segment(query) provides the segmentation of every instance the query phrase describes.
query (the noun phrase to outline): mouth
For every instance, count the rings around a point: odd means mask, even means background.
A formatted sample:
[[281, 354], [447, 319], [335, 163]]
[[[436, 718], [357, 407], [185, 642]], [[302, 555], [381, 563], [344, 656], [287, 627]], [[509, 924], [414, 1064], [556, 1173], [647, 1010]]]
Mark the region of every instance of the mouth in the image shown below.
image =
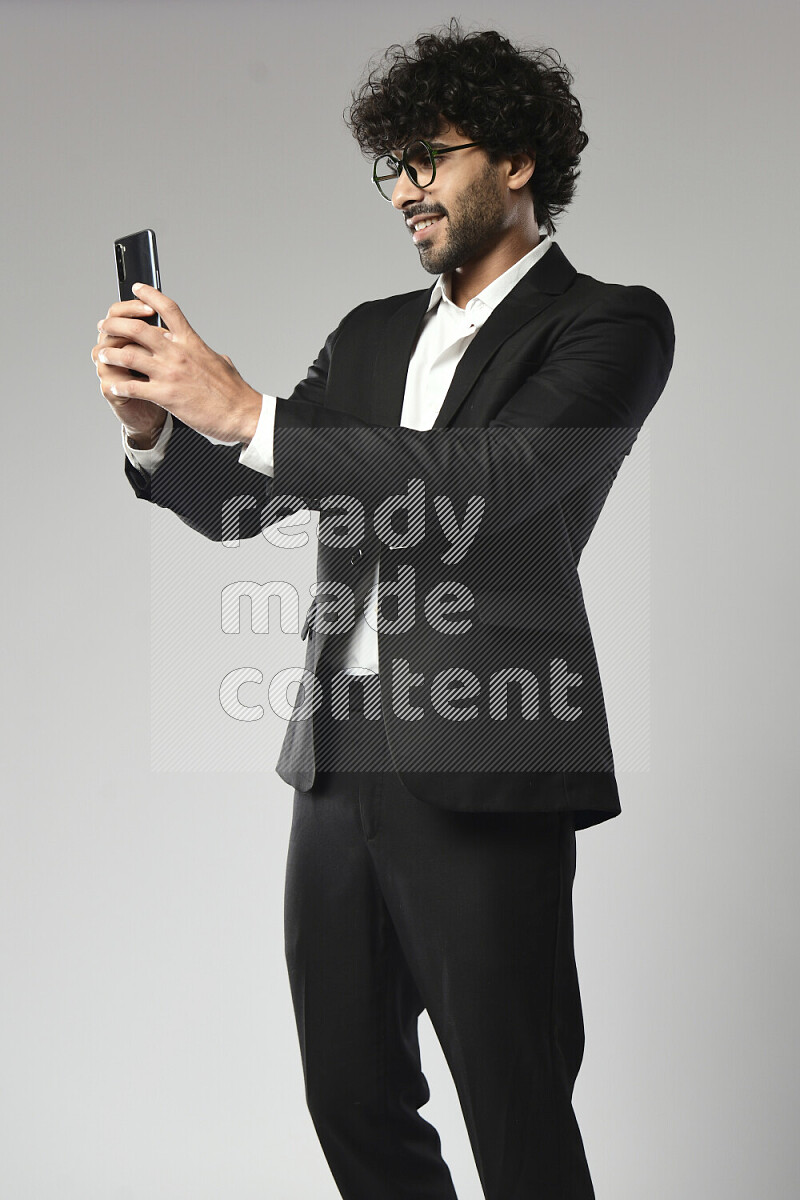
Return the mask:
[[427, 239], [432, 233], [436, 227], [443, 219], [442, 215], [427, 217], [424, 221], [417, 225], [412, 235], [412, 239], [415, 244]]

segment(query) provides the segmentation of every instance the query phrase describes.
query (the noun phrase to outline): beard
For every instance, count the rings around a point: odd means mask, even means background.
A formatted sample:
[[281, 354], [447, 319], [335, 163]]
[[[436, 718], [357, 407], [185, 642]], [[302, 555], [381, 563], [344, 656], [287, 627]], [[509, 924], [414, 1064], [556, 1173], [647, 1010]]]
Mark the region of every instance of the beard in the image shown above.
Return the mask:
[[447, 222], [445, 234], [435, 246], [424, 241], [419, 244], [420, 264], [430, 274], [443, 274], [461, 267], [490, 246], [504, 229], [507, 216], [496, 177], [494, 164], [487, 162], [483, 171], [456, 210], [446, 213], [444, 217]]

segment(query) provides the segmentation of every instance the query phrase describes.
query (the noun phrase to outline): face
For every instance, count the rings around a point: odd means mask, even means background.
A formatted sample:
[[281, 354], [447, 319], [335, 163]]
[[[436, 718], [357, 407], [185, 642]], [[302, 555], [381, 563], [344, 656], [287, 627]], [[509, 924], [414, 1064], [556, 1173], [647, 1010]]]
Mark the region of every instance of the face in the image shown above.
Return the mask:
[[[431, 185], [421, 188], [412, 183], [404, 170], [396, 182], [392, 196], [392, 205], [402, 212], [419, 253], [421, 266], [431, 274], [445, 273], [463, 266], [492, 249], [508, 230], [509, 209], [499, 177], [497, 164], [490, 163], [482, 147], [471, 147], [437, 158], [435, 179]], [[455, 129], [448, 128], [434, 139], [428, 139], [435, 148], [460, 145], [474, 140]], [[423, 216], [435, 218], [433, 224], [415, 232], [413, 219]]]

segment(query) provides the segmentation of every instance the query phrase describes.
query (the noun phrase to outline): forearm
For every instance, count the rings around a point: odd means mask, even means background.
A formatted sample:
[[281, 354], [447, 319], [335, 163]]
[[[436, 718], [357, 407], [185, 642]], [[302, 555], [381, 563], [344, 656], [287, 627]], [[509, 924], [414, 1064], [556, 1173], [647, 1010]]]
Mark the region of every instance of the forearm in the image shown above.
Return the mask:
[[137, 496], [175, 513], [181, 520], [211, 540], [219, 541], [236, 537], [247, 538], [257, 536], [271, 516], [269, 501], [272, 495], [272, 480], [270, 476], [240, 462], [242, 445], [214, 444], [174, 418], [168, 449], [153, 475], [144, 474], [127, 455], [124, 470]]
[[616, 469], [635, 441], [639, 427], [543, 429], [494, 423], [484, 428], [443, 428], [427, 430], [370, 426], [350, 416], [299, 401], [277, 399], [275, 439], [275, 485], [278, 492], [292, 491], [303, 498], [307, 507], [320, 511], [338, 506], [343, 495], [356, 499], [370, 516], [390, 496], [407, 494], [412, 480], [421, 481], [426, 505], [443, 496], [461, 520], [474, 497], [483, 503], [483, 528], [499, 531], [559, 501], [605, 471]]
[[263, 509], [272, 492], [273, 431], [275, 398], [265, 393], [262, 398], [262, 410], [252, 438], [246, 446], [218, 444], [197, 434], [169, 414], [158, 438], [149, 449], [133, 448], [122, 430], [127, 461], [126, 473], [138, 496], [173, 511], [184, 521], [214, 541], [234, 536], [254, 537], [262, 526], [260, 516], [268, 520], [274, 514]]

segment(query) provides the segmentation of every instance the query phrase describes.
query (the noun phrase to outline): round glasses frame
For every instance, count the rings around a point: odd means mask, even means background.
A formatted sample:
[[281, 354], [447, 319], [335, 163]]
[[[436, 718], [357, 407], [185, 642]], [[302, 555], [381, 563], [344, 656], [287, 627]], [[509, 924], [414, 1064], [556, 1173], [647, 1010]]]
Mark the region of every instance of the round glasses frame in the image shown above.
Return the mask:
[[[434, 182], [436, 175], [436, 158], [458, 150], [478, 146], [481, 142], [475, 142], [452, 146], [441, 149], [436, 149], [428, 142], [423, 139], [416, 139], [409, 146], [405, 147], [400, 160], [389, 154], [381, 155], [374, 160], [373, 167], [373, 181], [382, 197], [391, 203], [391, 196], [387, 196], [381, 188], [381, 184], [390, 180], [399, 178], [402, 170], [406, 172], [407, 176], [414, 185], [422, 188], [427, 188]], [[415, 170], [408, 161], [408, 148], [419, 145], [424, 146], [430, 155], [432, 168], [431, 179], [425, 184], [418, 184]], [[397, 169], [391, 174], [378, 176], [378, 164], [388, 159]]]

